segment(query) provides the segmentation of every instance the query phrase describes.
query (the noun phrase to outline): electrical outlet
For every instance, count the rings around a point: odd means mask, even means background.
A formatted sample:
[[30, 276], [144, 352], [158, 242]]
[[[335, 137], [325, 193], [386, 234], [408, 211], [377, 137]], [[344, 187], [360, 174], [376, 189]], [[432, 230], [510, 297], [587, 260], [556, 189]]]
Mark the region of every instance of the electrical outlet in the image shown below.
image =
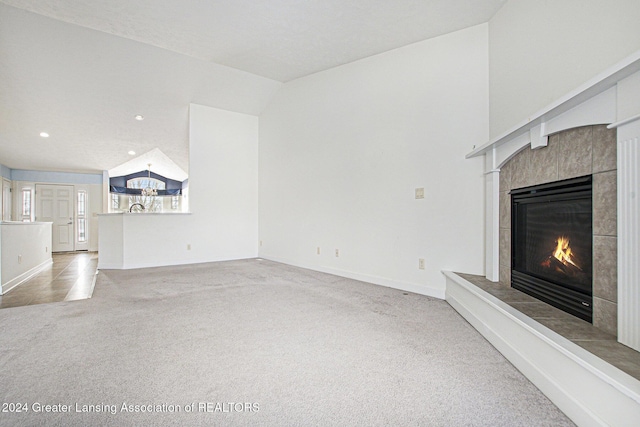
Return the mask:
[[261, 239], [259, 242], [259, 246], [262, 247], [263, 246], [263, 242]]
[[424, 199], [424, 188], [416, 188], [415, 191], [415, 199]]
[[18, 255], [18, 263], [21, 264], [22, 262], [22, 255]]
[[317, 247], [317, 255], [320, 255], [320, 247]]
[[191, 244], [189, 244], [191, 243], [187, 244], [187, 250], [191, 250]]
[[425, 259], [421, 258], [419, 258], [418, 268], [422, 270], [426, 269], [425, 268]]
[[335, 257], [339, 257], [339, 249], [335, 249]]
[[48, 246], [46, 246], [45, 249], [45, 253], [48, 253]]

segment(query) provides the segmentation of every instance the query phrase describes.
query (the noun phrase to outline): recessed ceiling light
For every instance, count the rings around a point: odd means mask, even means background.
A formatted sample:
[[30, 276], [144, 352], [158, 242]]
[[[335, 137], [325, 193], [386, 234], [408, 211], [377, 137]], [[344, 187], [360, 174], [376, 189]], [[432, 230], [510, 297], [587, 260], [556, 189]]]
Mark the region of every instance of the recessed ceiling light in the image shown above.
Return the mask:
[[144, 120], [144, 116], [143, 115], [139, 115], [139, 114], [135, 116], [135, 119], [139, 121], [140, 121]]
[[136, 154], [135, 151], [128, 151], [128, 154], [131, 155], [135, 155]]
[[40, 135], [40, 136], [44, 138], [48, 138], [49, 136], [49, 134], [45, 132], [41, 132]]

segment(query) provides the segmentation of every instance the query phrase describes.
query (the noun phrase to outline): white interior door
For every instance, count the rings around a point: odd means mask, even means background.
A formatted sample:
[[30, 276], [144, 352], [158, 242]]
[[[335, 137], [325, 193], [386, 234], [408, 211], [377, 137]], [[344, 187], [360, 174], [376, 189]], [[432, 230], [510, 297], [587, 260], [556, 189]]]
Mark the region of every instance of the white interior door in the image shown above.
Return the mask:
[[53, 222], [52, 237], [52, 252], [57, 252], [74, 251], [74, 186], [62, 185], [36, 184], [36, 221], [49, 222]]
[[11, 182], [8, 180], [3, 178], [2, 189], [2, 221], [11, 221], [11, 214], [12, 208], [11, 204], [12, 200], [11, 193]]

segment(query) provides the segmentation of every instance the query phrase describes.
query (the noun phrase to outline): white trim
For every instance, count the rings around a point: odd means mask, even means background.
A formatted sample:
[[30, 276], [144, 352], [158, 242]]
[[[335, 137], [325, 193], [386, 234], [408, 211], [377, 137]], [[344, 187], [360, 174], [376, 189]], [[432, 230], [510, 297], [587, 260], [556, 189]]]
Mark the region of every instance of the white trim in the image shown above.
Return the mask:
[[[640, 201], [636, 195], [640, 186], [640, 176], [637, 172], [640, 168], [640, 123], [636, 122], [632, 125], [628, 124], [618, 129], [617, 154], [617, 207], [618, 211], [617, 228], [618, 275], [617, 284], [617, 319], [618, 323], [617, 333], [619, 342], [640, 352], [640, 287], [638, 286], [640, 278], [640, 269], [638, 265], [638, 258], [640, 254]], [[626, 139], [623, 133], [636, 136]]]
[[493, 148], [496, 148], [524, 133], [529, 133], [530, 129], [534, 128], [559, 116], [588, 100], [616, 86], [617, 82], [631, 75], [640, 70], [640, 51], [638, 51], [603, 72], [531, 116], [524, 121], [467, 154], [465, 158], [471, 158], [484, 154]]
[[546, 124], [546, 135], [551, 135], [565, 130], [583, 126], [609, 124], [617, 120], [617, 87], [613, 87], [589, 99], [561, 115], [547, 121]]
[[617, 128], [624, 125], [640, 120], [640, 114], [635, 115], [622, 120], [618, 121], [607, 126], [607, 129], [610, 129]]
[[[509, 141], [498, 147], [493, 148], [492, 151], [495, 164], [494, 168], [501, 168], [512, 158], [518, 153], [524, 149], [530, 146], [530, 133], [523, 133], [523, 134]], [[490, 152], [485, 155], [489, 156]]]
[[578, 425], [615, 426], [631, 426], [640, 425], [640, 381], [634, 378], [528, 317], [452, 272], [444, 272], [447, 281], [446, 301], [468, 321], [499, 351], [556, 405]]
[[0, 295], [3, 295], [31, 278], [49, 266], [53, 264], [51, 257], [49, 259], [34, 267], [18, 276], [7, 282], [2, 284], [2, 292]]
[[396, 280], [384, 277], [338, 269], [331, 267], [302, 263], [284, 258], [265, 256], [261, 255], [260, 258], [272, 261], [320, 272], [331, 274], [338, 276], [396, 289], [441, 299], [445, 299], [445, 289], [431, 287], [421, 284]]
[[530, 144], [532, 149], [535, 149], [545, 147], [548, 145], [548, 133], [546, 133], [547, 122], [543, 122], [529, 130], [530, 138]]
[[[2, 177], [2, 193], [0, 203], [0, 220], [5, 221], [12, 221], [13, 211], [13, 185], [11, 180], [6, 178]], [[8, 199], [5, 199], [5, 188], [9, 189]], [[4, 218], [5, 216], [5, 212], [9, 214], [9, 218]]]
[[616, 121], [616, 88], [613, 87], [585, 101], [560, 115], [548, 119], [540, 124], [518, 134], [514, 134], [511, 138], [503, 141], [485, 152], [485, 157], [493, 159], [491, 164], [485, 163], [485, 169], [499, 168], [524, 148], [538, 149], [547, 145], [548, 136], [565, 130], [581, 126], [598, 125], [610, 123]]
[[98, 266], [98, 270], [120, 270], [124, 269], [122, 263], [103, 263]]
[[500, 181], [499, 170], [493, 168], [492, 172], [485, 175], [485, 195], [486, 199], [485, 208], [485, 253], [488, 254], [485, 258], [485, 277], [489, 280], [495, 282], [499, 281], [499, 227], [500, 213], [499, 200], [500, 190], [499, 185]]

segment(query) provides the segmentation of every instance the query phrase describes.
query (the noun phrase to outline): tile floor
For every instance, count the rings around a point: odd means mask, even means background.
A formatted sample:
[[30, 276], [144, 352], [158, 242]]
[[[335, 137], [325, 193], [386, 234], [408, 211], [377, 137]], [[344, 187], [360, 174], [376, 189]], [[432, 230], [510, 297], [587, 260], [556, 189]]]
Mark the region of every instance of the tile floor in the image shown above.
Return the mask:
[[61, 253], [53, 254], [53, 264], [25, 282], [12, 289], [0, 297], [0, 309], [22, 306], [64, 301], [69, 301], [90, 298], [92, 294], [98, 259], [98, 254], [94, 252], [75, 252], [71, 253]]
[[640, 380], [640, 353], [622, 344], [618, 343], [615, 336], [607, 333], [595, 327], [590, 323], [579, 319], [513, 288], [497, 283], [492, 282], [481, 276], [456, 273], [468, 281], [545, 326], [621, 370]]

